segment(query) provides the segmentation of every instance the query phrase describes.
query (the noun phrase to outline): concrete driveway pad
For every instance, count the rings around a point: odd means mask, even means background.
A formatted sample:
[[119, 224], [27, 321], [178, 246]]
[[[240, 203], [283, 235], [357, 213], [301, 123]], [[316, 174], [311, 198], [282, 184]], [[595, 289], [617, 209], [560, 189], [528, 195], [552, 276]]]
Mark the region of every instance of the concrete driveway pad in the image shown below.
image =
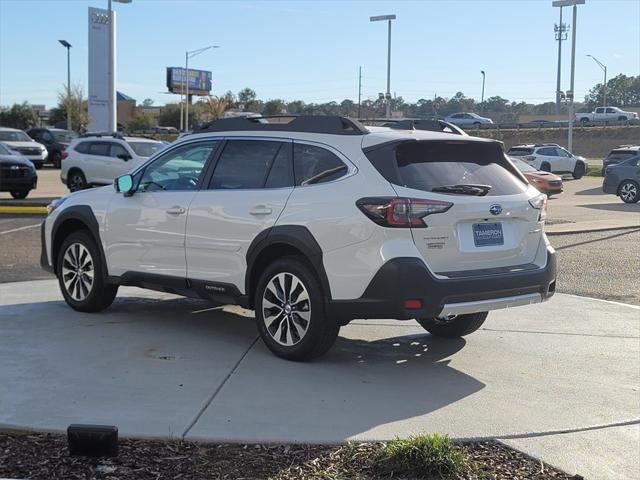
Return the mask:
[[[309, 363], [293, 363], [276, 358], [257, 340], [253, 318], [243, 309], [207, 310], [207, 303], [125, 287], [112, 307], [101, 314], [80, 314], [65, 306], [54, 281], [0, 284], [0, 421], [0, 425], [62, 431], [71, 423], [104, 423], [117, 425], [123, 435], [146, 437], [182, 437], [194, 440], [263, 442], [342, 442], [348, 439], [381, 440], [422, 432], [440, 432], [456, 438], [498, 438], [559, 467], [595, 478], [633, 478], [640, 465], [638, 458], [640, 411], [640, 308], [561, 294], [544, 304], [493, 312], [481, 330], [463, 339], [447, 340], [432, 337], [414, 322], [359, 320], [342, 329], [336, 345], [325, 357]], [[602, 458], [616, 459], [603, 468]]]

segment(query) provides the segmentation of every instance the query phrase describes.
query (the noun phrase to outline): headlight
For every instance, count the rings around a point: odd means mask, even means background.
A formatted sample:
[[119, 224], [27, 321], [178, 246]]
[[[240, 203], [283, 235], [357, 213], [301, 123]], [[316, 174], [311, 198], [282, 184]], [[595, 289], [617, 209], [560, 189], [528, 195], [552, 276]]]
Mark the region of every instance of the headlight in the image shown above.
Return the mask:
[[48, 205], [47, 206], [47, 212], [48, 216], [50, 214], [56, 209], [65, 201], [67, 197], [60, 197], [62, 198], [55, 199]]

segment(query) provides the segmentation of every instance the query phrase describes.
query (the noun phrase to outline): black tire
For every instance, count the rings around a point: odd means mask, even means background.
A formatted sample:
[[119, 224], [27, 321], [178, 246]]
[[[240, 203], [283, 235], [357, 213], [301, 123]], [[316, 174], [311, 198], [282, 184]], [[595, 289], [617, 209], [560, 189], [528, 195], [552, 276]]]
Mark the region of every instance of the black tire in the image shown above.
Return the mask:
[[23, 190], [21, 191], [12, 191], [10, 192], [11, 196], [15, 199], [25, 199], [28, 195], [30, 191], [28, 190]]
[[87, 185], [86, 179], [82, 171], [76, 169], [71, 171], [68, 176], [67, 181], [67, 185], [70, 191], [73, 192], [85, 189], [89, 186]]
[[[325, 316], [325, 295], [313, 270], [304, 257], [288, 256], [274, 261], [262, 273], [255, 292], [254, 303], [257, 327], [260, 335], [265, 344], [275, 355], [288, 360], [303, 361], [319, 357], [328, 351], [334, 343], [338, 335], [340, 326]], [[265, 319], [265, 313], [271, 321], [268, 327]], [[297, 285], [296, 280], [302, 284], [303, 291]], [[303, 317], [302, 313], [306, 314], [308, 320]], [[285, 286], [279, 281], [283, 278]], [[276, 278], [281, 273], [283, 277]]]
[[32, 160], [32, 164], [33, 163], [35, 168], [38, 170], [42, 168], [43, 166], [43, 162], [33, 162]]
[[576, 164], [572, 173], [573, 178], [577, 180], [582, 178], [586, 172], [586, 167], [584, 163], [582, 162], [576, 162]]
[[52, 156], [52, 163], [55, 169], [56, 168], [61, 168], [61, 161], [62, 157], [60, 152], [54, 152]]
[[[117, 294], [118, 286], [105, 283], [105, 272], [98, 249], [92, 237], [87, 231], [80, 230], [72, 233], [64, 239], [58, 253], [56, 270], [60, 288], [66, 303], [75, 310], [83, 312], [98, 312], [110, 306]], [[94, 275], [89, 287], [85, 286], [90, 272]], [[77, 264], [82, 266], [83, 272], [78, 276]], [[83, 248], [90, 256], [88, 263]], [[73, 262], [75, 256], [79, 257], [79, 261]], [[65, 257], [69, 251], [69, 257]], [[67, 274], [70, 270], [73, 273]]]
[[583, 127], [587, 125], [589, 121], [589, 119], [587, 118], [583, 118], [579, 120], [581, 121], [580, 122]]
[[450, 319], [426, 318], [415, 319], [423, 328], [433, 335], [446, 338], [458, 338], [474, 332], [479, 329], [487, 318], [488, 312], [474, 313], [454, 316]]
[[638, 183], [631, 180], [624, 180], [620, 185], [618, 189], [618, 195], [623, 202], [631, 204], [636, 203], [640, 200], [640, 186]]
[[540, 170], [543, 171], [547, 172], [551, 172], [551, 168], [549, 163], [547, 162], [543, 162], [541, 165]]

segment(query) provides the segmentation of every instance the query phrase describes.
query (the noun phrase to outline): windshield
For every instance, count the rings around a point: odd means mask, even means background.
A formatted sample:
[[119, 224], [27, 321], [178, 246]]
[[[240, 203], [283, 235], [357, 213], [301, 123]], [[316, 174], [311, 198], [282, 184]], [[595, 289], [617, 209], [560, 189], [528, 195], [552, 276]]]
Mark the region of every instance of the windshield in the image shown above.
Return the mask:
[[607, 161], [616, 160], [621, 161], [626, 159], [632, 156], [634, 156], [639, 152], [635, 151], [627, 150], [624, 150], [620, 151], [612, 151], [607, 157]]
[[67, 131], [52, 131], [54, 137], [57, 142], [64, 143], [70, 143], [72, 140], [78, 136], [75, 132]]
[[25, 133], [21, 131], [0, 131], [0, 141], [32, 141], [32, 139]]
[[522, 172], [533, 172], [537, 171], [537, 170], [523, 161], [518, 158], [511, 156], [510, 155], [510, 159], [518, 169]]
[[137, 155], [141, 157], [150, 157], [157, 152], [164, 148], [164, 145], [160, 142], [128, 142], [128, 143], [135, 153]]

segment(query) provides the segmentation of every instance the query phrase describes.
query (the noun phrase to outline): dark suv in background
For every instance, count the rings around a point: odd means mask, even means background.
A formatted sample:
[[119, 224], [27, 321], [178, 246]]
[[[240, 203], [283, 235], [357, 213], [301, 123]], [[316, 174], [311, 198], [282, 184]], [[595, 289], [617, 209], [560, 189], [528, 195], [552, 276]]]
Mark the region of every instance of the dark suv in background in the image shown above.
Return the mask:
[[48, 152], [48, 160], [52, 163], [55, 168], [60, 168], [62, 159], [66, 156], [65, 151], [69, 144], [78, 135], [73, 132], [68, 130], [53, 128], [33, 128], [25, 132], [31, 137], [31, 138], [45, 146]]
[[620, 145], [609, 152], [606, 158], [603, 159], [602, 174], [603, 178], [606, 174], [607, 167], [618, 164], [640, 153], [640, 145]]

